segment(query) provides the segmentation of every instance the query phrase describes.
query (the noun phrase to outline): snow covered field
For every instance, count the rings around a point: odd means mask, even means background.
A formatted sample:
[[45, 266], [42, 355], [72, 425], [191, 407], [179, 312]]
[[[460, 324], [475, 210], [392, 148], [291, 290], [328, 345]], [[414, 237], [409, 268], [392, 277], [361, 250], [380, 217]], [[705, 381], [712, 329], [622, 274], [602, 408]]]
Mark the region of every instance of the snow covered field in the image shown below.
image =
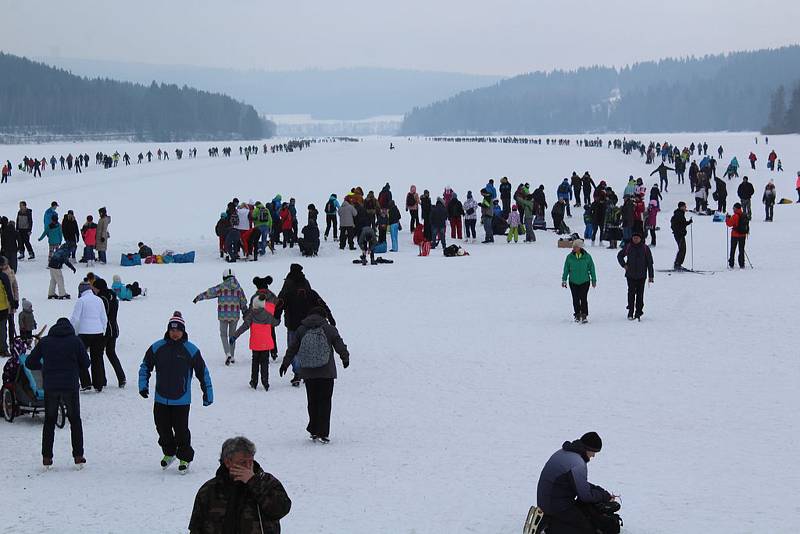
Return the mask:
[[[437, 195], [450, 184], [463, 200], [467, 189], [477, 193], [490, 177], [545, 184], [549, 202], [562, 178], [589, 170], [596, 182], [604, 178], [620, 195], [628, 174], [646, 177], [652, 169], [640, 158], [609, 149], [488, 144], [446, 144], [400, 138], [317, 145], [293, 154], [209, 159], [201, 142], [196, 160], [160, 162], [104, 171], [92, 165], [81, 175], [59, 173], [35, 180], [17, 171], [1, 188], [0, 213], [12, 217], [21, 198], [33, 208], [38, 238], [43, 212], [54, 199], [82, 220], [105, 204], [112, 219], [108, 266], [93, 269], [109, 281], [114, 273], [148, 288], [148, 297], [120, 305], [118, 349], [130, 386], [81, 395], [87, 466], [81, 473], [72, 470], [67, 430], [56, 432], [55, 471], [41, 473], [41, 417], [0, 424], [6, 467], [0, 475], [4, 496], [3, 532], [185, 532], [197, 488], [214, 473], [222, 440], [242, 433], [258, 445], [257, 461], [282, 481], [294, 503], [282, 525], [286, 533], [514, 533], [520, 530], [544, 462], [563, 442], [595, 429], [604, 439], [604, 450], [589, 464], [590, 480], [622, 495], [624, 532], [632, 534], [800, 532], [799, 483], [790, 455], [798, 440], [797, 275], [800, 205], [775, 206], [775, 223], [765, 223], [760, 200], [766, 180], [775, 178], [779, 196], [795, 200], [794, 179], [800, 164], [800, 136], [770, 137], [787, 172], [779, 174], [765, 170], [768, 148], [752, 134], [661, 134], [633, 136], [685, 145], [707, 139], [710, 153], [722, 142], [726, 149], [720, 171], [735, 154], [756, 187], [748, 254], [756, 269], [727, 272], [725, 224], [696, 216], [693, 231], [694, 268], [722, 271], [710, 276], [659, 273], [645, 294], [645, 315], [641, 324], [625, 321], [625, 281], [614, 251], [589, 247], [598, 269], [598, 287], [589, 293], [590, 325], [574, 325], [569, 291], [559, 286], [565, 250], [556, 248], [554, 233], [537, 232], [537, 244], [467, 245], [469, 258], [417, 257], [404, 212], [401, 250], [392, 265], [363, 267], [350, 263], [355, 256], [324, 241], [318, 258], [302, 259], [296, 249], [233, 267], [248, 295], [255, 275], [273, 275], [276, 293], [291, 263], [300, 261], [312, 285], [329, 302], [351, 354], [351, 367], [340, 371], [334, 394], [331, 446], [316, 445], [306, 440], [306, 398], [271, 366], [271, 391], [249, 389], [249, 359], [244, 335], [233, 367], [224, 367], [214, 303], [191, 304], [194, 295], [219, 282], [223, 267], [212, 228], [230, 198], [270, 200], [276, 193], [297, 198], [302, 227], [308, 202], [321, 209], [331, 191], [342, 195], [356, 184], [377, 191], [388, 181], [400, 205], [412, 183]], [[182, 310], [189, 335], [207, 359], [215, 391], [215, 404], [202, 408], [197, 387], [190, 422], [196, 458], [187, 477], [160, 470], [151, 401], [136, 392], [137, 368], [148, 345], [162, 336], [171, 312]], [[32, 301], [40, 327], [70, 313], [74, 301], [47, 301], [46, 244], [39, 242], [36, 262], [20, 262], [18, 278], [22, 295]], [[197, 264], [119, 268], [119, 254], [133, 250], [140, 239], [156, 250], [198, 250]], [[670, 185], [659, 220], [656, 268], [669, 269], [676, 254], [668, 220], [679, 199], [694, 205], [687, 186]], [[0, 159], [16, 161], [24, 154], [46, 155], [116, 149], [138, 155], [139, 145], [87, 143], [78, 145], [0, 146]], [[75, 296], [84, 267], [76, 276], [65, 270], [69, 291]], [[759, 171], [746, 171], [749, 150], [758, 149]], [[569, 226], [582, 234], [583, 220], [574, 211]], [[285, 329], [280, 326], [279, 349], [285, 349]]]

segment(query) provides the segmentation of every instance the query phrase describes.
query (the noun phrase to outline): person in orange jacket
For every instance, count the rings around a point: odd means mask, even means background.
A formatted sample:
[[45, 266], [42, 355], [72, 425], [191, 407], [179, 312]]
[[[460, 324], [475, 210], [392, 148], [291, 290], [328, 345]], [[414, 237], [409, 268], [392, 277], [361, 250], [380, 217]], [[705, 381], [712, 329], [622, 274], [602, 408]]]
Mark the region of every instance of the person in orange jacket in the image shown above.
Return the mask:
[[734, 215], [726, 214], [726, 225], [731, 228], [731, 235], [730, 252], [728, 264], [731, 269], [734, 268], [734, 258], [737, 247], [739, 248], [738, 261], [739, 267], [743, 269], [745, 266], [745, 244], [747, 236], [749, 232], [749, 219], [744, 213], [740, 203], [734, 203]]

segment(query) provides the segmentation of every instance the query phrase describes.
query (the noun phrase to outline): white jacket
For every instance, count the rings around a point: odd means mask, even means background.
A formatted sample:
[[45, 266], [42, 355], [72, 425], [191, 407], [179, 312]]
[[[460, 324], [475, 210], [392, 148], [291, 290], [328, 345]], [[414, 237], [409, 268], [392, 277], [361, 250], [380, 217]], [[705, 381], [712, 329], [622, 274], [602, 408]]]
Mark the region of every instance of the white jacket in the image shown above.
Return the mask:
[[236, 227], [237, 230], [245, 230], [243, 231], [249, 230], [250, 226], [249, 219], [249, 215], [250, 213], [248, 208], [237, 208], [237, 214], [239, 219], [239, 223]]
[[70, 320], [77, 334], [105, 334], [108, 320], [103, 301], [89, 289], [86, 289], [77, 300]]

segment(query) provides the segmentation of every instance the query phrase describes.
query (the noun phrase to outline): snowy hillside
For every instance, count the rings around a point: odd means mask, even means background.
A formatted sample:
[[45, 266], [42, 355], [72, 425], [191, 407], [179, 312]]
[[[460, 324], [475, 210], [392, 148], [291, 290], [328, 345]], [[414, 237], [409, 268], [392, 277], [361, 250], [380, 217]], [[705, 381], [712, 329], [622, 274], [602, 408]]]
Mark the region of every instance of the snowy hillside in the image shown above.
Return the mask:
[[[306, 440], [306, 396], [270, 365], [270, 392], [248, 388], [250, 357], [243, 337], [234, 366], [224, 367], [214, 303], [191, 304], [193, 296], [218, 282], [226, 265], [218, 258], [214, 224], [230, 199], [296, 198], [302, 228], [308, 202], [321, 208], [332, 191], [342, 196], [354, 185], [378, 192], [387, 181], [401, 202], [411, 183], [437, 197], [448, 184], [464, 199], [467, 189], [477, 193], [490, 177], [544, 184], [550, 202], [560, 181], [575, 171], [608, 181], [620, 195], [628, 175], [643, 176], [648, 187], [657, 181], [641, 158], [610, 149], [490, 144], [445, 144], [405, 138], [372, 138], [360, 143], [319, 144], [297, 153], [208, 159], [205, 144], [197, 144], [198, 158], [101, 170], [93, 164], [94, 152], [124, 150], [133, 155], [154, 145], [0, 146], [0, 160], [82, 151], [92, 156], [92, 165], [81, 175], [58, 172], [37, 180], [17, 172], [0, 189], [0, 214], [13, 217], [22, 198], [32, 207], [38, 238], [43, 212], [54, 199], [82, 220], [105, 205], [112, 219], [108, 266], [93, 269], [108, 281], [116, 273], [149, 289], [148, 297], [120, 304], [118, 351], [128, 377], [128, 387], [81, 394], [87, 466], [82, 472], [72, 470], [67, 430], [56, 432], [55, 470], [41, 473], [41, 416], [0, 423], [6, 467], [0, 475], [5, 507], [3, 532], [185, 532], [197, 488], [214, 474], [222, 440], [243, 433], [257, 444], [256, 460], [283, 483], [294, 505], [282, 524], [286, 533], [517, 533], [536, 494], [536, 483], [543, 464], [562, 442], [594, 429], [603, 437], [604, 449], [589, 465], [589, 480], [622, 495], [623, 532], [633, 534], [799, 532], [798, 479], [790, 459], [798, 428], [797, 281], [800, 205], [777, 205], [774, 223], [765, 223], [760, 198], [768, 178], [775, 178], [779, 196], [796, 200], [795, 175], [800, 166], [800, 136], [771, 137], [769, 147], [753, 144], [754, 134], [659, 134], [634, 137], [683, 145], [701, 140], [726, 147], [721, 169], [736, 154], [756, 189], [748, 253], [755, 269], [726, 271], [726, 226], [698, 216], [692, 228], [694, 268], [720, 271], [710, 275], [656, 273], [655, 283], [646, 289], [643, 322], [625, 321], [626, 287], [614, 250], [588, 246], [598, 268], [598, 286], [589, 293], [590, 325], [573, 324], [570, 292], [559, 285], [566, 250], [557, 248], [555, 234], [538, 232], [536, 244], [467, 244], [468, 258], [417, 257], [404, 211], [401, 249], [393, 265], [353, 266], [355, 254], [324, 241], [318, 258], [302, 259], [296, 248], [232, 267], [248, 295], [254, 292], [253, 276], [273, 275], [276, 293], [292, 262], [302, 263], [310, 283], [328, 302], [351, 353], [351, 367], [340, 371], [334, 392], [331, 443], [325, 447]], [[196, 384], [190, 424], [196, 456], [188, 476], [162, 471], [150, 400], [140, 398], [135, 388], [138, 366], [147, 347], [162, 336], [173, 309], [183, 311], [189, 336], [205, 357], [215, 389], [215, 404], [204, 409]], [[36, 262], [20, 261], [18, 278], [22, 295], [32, 301], [40, 327], [70, 314], [74, 301], [47, 301], [46, 243], [38, 242]], [[671, 187], [661, 207], [655, 268], [671, 268], [676, 249], [668, 219], [679, 200], [694, 204], [687, 185], [677, 186], [670, 172]], [[138, 240], [160, 250], [198, 251], [196, 264], [119, 268], [119, 253], [133, 251]], [[765, 167], [768, 150], [775, 148], [787, 172], [770, 174]], [[63, 271], [73, 297], [85, 266], [76, 275]], [[759, 154], [759, 171], [746, 171], [749, 150]], [[573, 207], [570, 229], [583, 233], [582, 219]], [[279, 350], [285, 350], [285, 327], [280, 326]]]

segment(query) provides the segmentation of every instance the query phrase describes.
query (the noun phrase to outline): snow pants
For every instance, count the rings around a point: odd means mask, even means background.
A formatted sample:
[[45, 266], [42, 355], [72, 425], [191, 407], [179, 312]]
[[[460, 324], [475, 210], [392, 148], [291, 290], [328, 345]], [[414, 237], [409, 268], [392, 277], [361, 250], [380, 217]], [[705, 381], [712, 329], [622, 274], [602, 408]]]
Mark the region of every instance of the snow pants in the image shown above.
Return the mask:
[[416, 226], [420, 224], [419, 215], [419, 209], [413, 209], [409, 210], [410, 216], [410, 230], [412, 234]]
[[588, 302], [587, 300], [590, 282], [586, 282], [582, 284], [575, 284], [570, 281], [569, 286], [571, 292], [574, 312], [574, 317], [578, 318], [582, 316], [584, 317], [588, 316]]
[[233, 321], [219, 321], [219, 328], [223, 349], [226, 356], [234, 357], [235, 345], [230, 343], [229, 338], [232, 337], [237, 328], [238, 323], [238, 319]]
[[23, 256], [26, 249], [27, 249], [29, 256], [33, 257], [34, 253], [30, 241], [30, 236], [31, 230], [23, 229], [18, 229], [18, 253]]
[[337, 217], [335, 214], [326, 214], [326, 227], [324, 235], [326, 240], [331, 230], [333, 230], [333, 240], [338, 240]]
[[194, 451], [191, 445], [191, 435], [188, 424], [190, 405], [166, 405], [155, 401], [154, 406], [154, 419], [157, 432], [159, 437], [158, 442], [165, 456], [176, 456], [180, 460], [191, 462], [194, 456]]
[[678, 251], [675, 258], [674, 263], [674, 267], [677, 268], [682, 267], [686, 254], [686, 240], [685, 236], [680, 237], [674, 236], [675, 239], [678, 246]]
[[627, 307], [629, 316], [634, 315], [641, 315], [643, 312], [643, 307], [644, 305], [643, 300], [646, 278], [638, 279], [626, 278], [628, 287], [627, 297], [628, 303]]
[[519, 228], [516, 226], [512, 227], [509, 227], [507, 234], [507, 242], [509, 243], [513, 240], [515, 243], [518, 242], [519, 234]]
[[259, 376], [260, 376], [261, 382], [265, 389], [269, 389], [269, 359], [270, 351], [253, 351], [252, 356], [251, 373], [250, 386], [255, 388], [258, 383]]
[[330, 421], [334, 383], [334, 378], [316, 378], [314, 379], [306, 379], [305, 384], [307, 399], [309, 422], [306, 429], [312, 436], [323, 437], [328, 438], [330, 431]]
[[91, 363], [91, 377], [88, 370], [81, 369], [79, 373], [80, 381], [82, 387], [93, 387], [99, 391], [107, 385], [103, 355], [105, 347], [105, 334], [80, 334], [79, 337], [89, 352]]
[[738, 259], [738, 263], [741, 269], [745, 267], [745, 247], [746, 237], [735, 237], [731, 236], [730, 251], [729, 262], [728, 260], [729, 267], [734, 268], [734, 257], [736, 252], [737, 246], [739, 250]]
[[523, 218], [525, 229], [525, 242], [535, 242], [536, 240], [533, 225], [533, 214], [529, 215], [525, 215]]
[[582, 190], [581, 186], [572, 186], [575, 200], [575, 207], [581, 207], [581, 190]]
[[339, 244], [339, 248], [343, 250], [345, 247], [345, 243], [347, 243], [350, 250], [354, 250], [355, 248], [354, 242], [355, 232], [355, 228], [352, 226], [341, 226], [339, 238], [340, 238]]
[[487, 217], [482, 219], [482, 223], [485, 233], [485, 237], [484, 242], [494, 242], [494, 238], [492, 224], [492, 219]]
[[106, 336], [104, 347], [106, 356], [111, 364], [116, 376], [118, 383], [120, 387], [124, 386], [126, 382], [126, 377], [123, 369], [116, 352], [116, 338], [112, 336]]
[[8, 331], [9, 321], [9, 317], [13, 317], [8, 308], [4, 310], [0, 310], [0, 354], [7, 357], [9, 354], [9, 344], [8, 346], [9, 338]]
[[390, 250], [394, 252], [399, 251], [399, 223], [394, 223], [389, 226], [392, 245]]
[[[50, 280], [48, 292], [48, 296], [63, 296], [66, 294], [62, 269], [49, 268], [50, 274]], [[58, 288], [58, 293], [56, 293], [56, 288]]]
[[56, 422], [60, 403], [65, 405], [66, 415], [70, 425], [72, 452], [73, 457], [79, 457], [84, 455], [82, 424], [80, 414], [79, 391], [45, 391], [45, 414], [42, 435], [42, 457], [53, 458], [53, 447]]
[[456, 217], [452, 217], [449, 219], [451, 230], [451, 239], [462, 239], [463, 234], [462, 233], [462, 221], [460, 216]]

